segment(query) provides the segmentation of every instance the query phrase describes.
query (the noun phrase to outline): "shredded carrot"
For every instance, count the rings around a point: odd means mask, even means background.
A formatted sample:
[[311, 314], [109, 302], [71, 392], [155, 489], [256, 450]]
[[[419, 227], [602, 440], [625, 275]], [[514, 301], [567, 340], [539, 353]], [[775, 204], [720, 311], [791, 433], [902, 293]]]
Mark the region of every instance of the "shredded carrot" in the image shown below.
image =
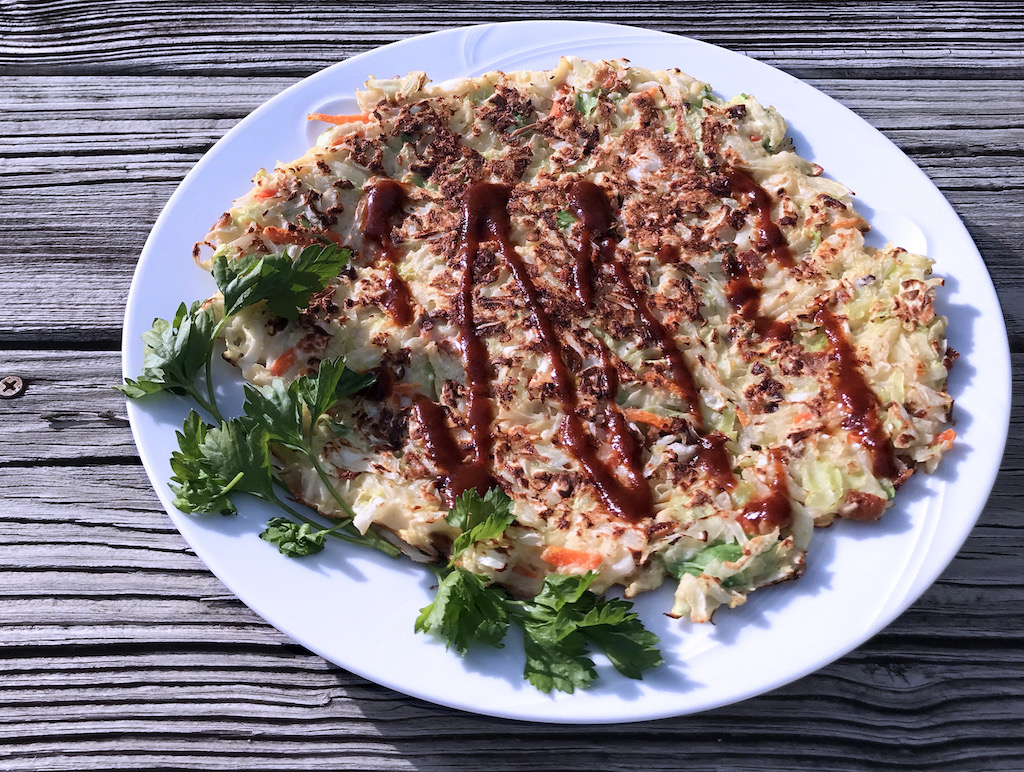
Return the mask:
[[580, 568], [586, 570], [596, 570], [601, 564], [601, 557], [597, 554], [556, 546], [548, 546], [541, 556], [542, 560], [557, 567], [565, 567]]
[[746, 413], [737, 407], [736, 412], [738, 418], [742, 426], [746, 427], [750, 424], [750, 420]]
[[565, 104], [566, 106], [565, 100], [558, 97], [566, 96], [570, 91], [570, 87], [566, 84], [564, 84], [557, 90], [556, 95], [549, 113], [549, 117], [558, 117], [566, 113]]
[[260, 188], [253, 196], [254, 201], [264, 201], [277, 195], [279, 191], [273, 187], [264, 187], [266, 188]]
[[311, 121], [316, 120], [337, 125], [366, 122], [369, 120], [369, 113], [350, 115], [333, 115], [321, 113], [311, 113], [307, 115], [307, 120]]
[[956, 437], [956, 433], [952, 428], [944, 431], [936, 436], [936, 441], [943, 444], [947, 445], [947, 447], [951, 447]]
[[263, 235], [274, 244], [301, 244], [303, 245], [315, 243], [316, 239], [307, 232], [302, 230], [292, 231], [273, 226], [268, 226], [263, 229]]
[[809, 412], [805, 412], [795, 416], [794, 423], [798, 425], [805, 423], [813, 419], [814, 417], [813, 413]]
[[645, 410], [633, 408], [622, 408], [621, 411], [624, 417], [631, 421], [636, 422], [643, 423], [662, 431], [667, 431], [671, 429], [672, 425], [671, 419], [661, 416], [655, 414]]
[[273, 376], [277, 377], [281, 376], [293, 367], [297, 360], [297, 351], [294, 347], [287, 350], [272, 363], [268, 369], [269, 373]]
[[835, 229], [850, 228], [855, 227], [859, 225], [859, 221], [851, 218], [847, 219], [837, 220], [831, 224]]

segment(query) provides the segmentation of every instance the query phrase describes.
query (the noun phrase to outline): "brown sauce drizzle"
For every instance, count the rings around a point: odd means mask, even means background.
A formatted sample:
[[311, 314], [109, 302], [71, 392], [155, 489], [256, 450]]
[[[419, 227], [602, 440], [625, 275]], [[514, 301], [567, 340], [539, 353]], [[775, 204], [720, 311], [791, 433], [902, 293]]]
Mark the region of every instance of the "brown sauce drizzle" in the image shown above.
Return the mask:
[[707, 435], [697, 435], [698, 449], [693, 463], [705, 472], [718, 487], [728, 491], [734, 490], [737, 484], [728, 453], [725, 449], [725, 445], [728, 440], [725, 434], [718, 432], [713, 432]]
[[613, 354], [604, 342], [599, 339], [600, 349], [600, 357], [602, 372], [603, 385], [606, 392], [611, 395], [610, 399], [614, 399], [619, 389], [620, 383], [618, 372], [612, 361]]
[[576, 284], [578, 298], [588, 308], [593, 298], [593, 272], [591, 266], [596, 263], [610, 266], [618, 283], [625, 292], [649, 334], [669, 361], [672, 381], [687, 402], [698, 430], [702, 425], [697, 389], [691, 373], [674, 339], [652, 312], [645, 299], [634, 287], [625, 265], [616, 259], [615, 239], [607, 234], [615, 226], [614, 214], [606, 193], [596, 183], [580, 180], [573, 184], [568, 196], [570, 209], [585, 226], [576, 264], [585, 266], [585, 270], [578, 270], [573, 276], [588, 276], [586, 291], [581, 291], [582, 284]]
[[482, 495], [493, 483], [487, 465], [474, 462], [466, 463], [462, 453], [447, 424], [445, 412], [441, 406], [421, 394], [414, 398], [413, 412], [422, 429], [427, 454], [440, 470], [438, 485], [447, 507], [453, 507], [458, 496], [467, 489], [474, 488]]
[[[733, 197], [745, 207], [755, 211], [755, 231], [758, 251], [769, 256], [783, 268], [794, 267], [794, 260], [785, 237], [771, 217], [771, 198], [746, 172], [734, 167], [725, 172]], [[753, 323], [755, 331], [761, 337], [778, 340], [792, 340], [792, 328], [787, 324], [760, 315], [761, 289], [753, 283], [746, 267], [737, 259], [728, 257], [722, 262], [728, 278], [726, 291], [730, 303], [743, 318]]]
[[[464, 213], [468, 226], [463, 237], [463, 250], [471, 244], [473, 252], [485, 232], [498, 244], [500, 254], [526, 299], [526, 305], [535, 323], [542, 344], [551, 361], [555, 390], [566, 414], [560, 430], [561, 440], [582, 465], [602, 500], [611, 512], [627, 520], [635, 522], [652, 515], [653, 497], [642, 470], [641, 447], [622, 416], [615, 412], [608, 413], [608, 431], [612, 448], [622, 464], [627, 481], [624, 485], [600, 458], [596, 444], [577, 413], [579, 401], [576, 385], [565, 363], [561, 345], [550, 318], [540, 301], [539, 293], [522, 260], [511, 241], [507, 205], [510, 191], [507, 186], [490, 183], [477, 183], [468, 189], [464, 202]], [[605, 376], [610, 378], [609, 372], [610, 367], [605, 359]], [[586, 226], [588, 220], [581, 216]]]
[[615, 242], [610, 238], [604, 238], [600, 244], [600, 262], [611, 266], [618, 283], [625, 292], [646, 328], [648, 334], [658, 345], [669, 362], [672, 381], [681, 395], [686, 400], [696, 428], [703, 429], [703, 419], [700, 409], [698, 391], [692, 375], [675, 341], [651, 310], [645, 299], [633, 285], [626, 266], [615, 259]]
[[396, 324], [406, 326], [413, 320], [413, 310], [411, 293], [407, 284], [398, 273], [396, 265], [398, 258], [397, 249], [391, 238], [392, 225], [396, 216], [401, 216], [406, 193], [401, 183], [386, 177], [376, 181], [364, 194], [363, 231], [365, 236], [379, 247], [382, 257], [389, 262], [384, 294], [382, 298], [387, 311]]
[[756, 232], [759, 250], [765, 252], [782, 267], [794, 267], [794, 261], [786, 239], [771, 217], [771, 200], [768, 194], [743, 170], [733, 167], [724, 172], [729, 184], [734, 198], [756, 212]]
[[752, 500], [743, 508], [740, 523], [745, 532], [752, 535], [768, 533], [776, 528], [782, 528], [789, 524], [792, 518], [792, 510], [789, 498], [786, 471], [782, 449], [775, 448], [768, 451], [772, 463], [770, 493], [764, 497]]
[[592, 238], [600, 236], [613, 228], [615, 220], [611, 205], [604, 191], [594, 183], [581, 180], [573, 184], [568, 193], [569, 210], [576, 216], [583, 226], [580, 246], [576, 253], [571, 275], [577, 297], [584, 308], [590, 309], [593, 299], [593, 267], [595, 248]]
[[740, 314], [743, 318], [753, 323], [755, 331], [760, 337], [784, 341], [792, 340], [793, 330], [787, 323], [765, 317], [760, 314], [760, 306], [762, 290], [753, 283], [746, 267], [737, 259], [727, 256], [723, 261], [723, 267], [728, 278], [726, 293], [730, 303]]
[[456, 305], [456, 314], [468, 389], [468, 427], [473, 440], [473, 457], [467, 461], [453, 438], [441, 407], [424, 397], [417, 398], [414, 409], [424, 432], [428, 455], [442, 471], [437, 483], [448, 506], [453, 506], [456, 498], [467, 489], [474, 488], [482, 495], [496, 484], [490, 472], [493, 438], [491, 432], [494, 415], [490, 386], [491, 367], [486, 346], [477, 333], [473, 313], [473, 285], [474, 265], [481, 241], [496, 240], [504, 257], [511, 250], [507, 206], [509, 190], [501, 185], [478, 183], [467, 188], [462, 201], [462, 216], [458, 245], [458, 256], [462, 266], [462, 274]]
[[860, 371], [855, 350], [847, 337], [840, 321], [832, 312], [822, 307], [815, 315], [815, 322], [823, 327], [832, 347], [834, 358], [837, 364], [837, 372], [833, 380], [833, 388], [843, 412], [842, 427], [851, 432], [868, 451], [872, 458], [872, 470], [875, 476], [896, 480], [899, 476], [894, 449], [878, 415], [881, 405], [877, 396], [868, 385]]

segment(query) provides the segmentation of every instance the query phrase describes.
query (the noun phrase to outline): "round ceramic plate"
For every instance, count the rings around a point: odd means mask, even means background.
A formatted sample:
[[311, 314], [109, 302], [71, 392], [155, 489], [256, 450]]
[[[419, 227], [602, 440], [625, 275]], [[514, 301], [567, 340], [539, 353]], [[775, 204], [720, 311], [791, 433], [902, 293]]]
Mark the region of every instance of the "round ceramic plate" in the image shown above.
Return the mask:
[[[234, 198], [244, 193], [255, 170], [300, 156], [316, 139], [305, 117], [308, 112], [354, 112], [354, 93], [370, 75], [388, 77], [424, 69], [434, 81], [495, 70], [549, 69], [565, 54], [591, 59], [623, 57], [646, 68], [678, 68], [709, 83], [726, 98], [744, 91], [779, 109], [790, 124], [797, 151], [857, 192], [857, 208], [873, 223], [876, 246], [890, 240], [935, 259], [935, 273], [947, 280], [936, 305], [950, 319], [949, 341], [963, 355], [952, 373], [950, 391], [956, 399], [957, 442], [935, 475], [915, 474], [880, 523], [843, 522], [813, 535], [806, 574], [799, 581], [757, 591], [743, 607], [717, 613], [716, 624], [699, 626], [663, 616], [672, 604], [668, 586], [637, 599], [643, 621], [661, 637], [666, 664], [639, 681], [627, 680], [599, 659], [599, 679], [590, 690], [546, 697], [522, 679], [522, 648], [512, 633], [506, 649], [473, 652], [463, 660], [432, 638], [413, 633], [413, 620], [432, 597], [432, 574], [418, 567], [338, 542], [310, 559], [289, 560], [257, 536], [271, 512], [255, 500], [244, 500], [239, 517], [189, 516], [174, 510], [168, 490], [169, 458], [188, 405], [182, 399], [159, 397], [128, 404], [131, 423], [144, 465], [172, 520], [210, 569], [255, 612], [303, 645], [352, 672], [411, 696], [482, 714], [545, 722], [622, 722], [679, 715], [723, 705], [771, 690], [828, 664], [878, 632], [920, 596], [956, 554], [984, 506], [999, 464], [1008, 426], [1010, 370], [1007, 340], [997, 299], [981, 257], [956, 214], [924, 174], [887, 139], [850, 111], [797, 79], [738, 54], [679, 36], [613, 25], [573, 22], [522, 22], [454, 29], [406, 40], [362, 54], [305, 79], [256, 110], [213, 147], [183, 181], [160, 216], [143, 251], [129, 295], [124, 334], [124, 374], [135, 378], [142, 367], [141, 335], [158, 315], [169, 319], [180, 301], [204, 298], [215, 292], [211, 278], [192, 263], [191, 249]], [[220, 375], [226, 403], [240, 402], [238, 381], [225, 364]]]

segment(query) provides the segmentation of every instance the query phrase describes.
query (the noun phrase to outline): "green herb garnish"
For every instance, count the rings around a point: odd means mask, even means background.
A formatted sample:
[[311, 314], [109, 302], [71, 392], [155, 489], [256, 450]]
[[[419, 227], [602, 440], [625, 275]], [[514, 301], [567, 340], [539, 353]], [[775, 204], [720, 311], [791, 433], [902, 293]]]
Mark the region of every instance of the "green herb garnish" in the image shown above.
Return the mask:
[[588, 118], [595, 112], [599, 104], [600, 99], [597, 91], [578, 91], [575, 100], [575, 109], [585, 117]]
[[695, 576], [702, 574], [711, 563], [718, 560], [725, 562], [734, 562], [743, 556], [743, 548], [737, 543], [722, 543], [704, 548], [688, 561], [665, 565], [668, 571], [678, 579], [687, 574]]
[[299, 377], [286, 386], [282, 379], [275, 379], [268, 385], [259, 387], [246, 384], [244, 388], [246, 400], [243, 407], [247, 420], [264, 431], [269, 441], [303, 454], [317, 473], [327, 491], [345, 514], [346, 520], [340, 527], [346, 540], [367, 544], [392, 555], [400, 553], [396, 547], [373, 531], [362, 534], [349, 524], [356, 516], [350, 506], [339, 493], [313, 447], [313, 434], [320, 419], [330, 420], [335, 431], [339, 425], [326, 415], [340, 400], [357, 392], [373, 383], [373, 376], [356, 373], [345, 366], [343, 358], [322, 360], [316, 375]]
[[239, 258], [231, 258], [221, 255], [214, 259], [213, 276], [224, 297], [224, 317], [229, 318], [248, 306], [266, 300], [268, 309], [279, 316], [292, 321], [298, 318], [299, 310], [307, 306], [312, 295], [319, 291], [347, 265], [350, 255], [349, 250], [330, 245], [305, 247], [294, 260], [284, 253], [261, 256], [250, 255]]
[[466, 490], [456, 501], [455, 505], [446, 517], [446, 522], [458, 528], [463, 532], [455, 540], [449, 565], [453, 565], [459, 556], [476, 542], [498, 538], [513, 521], [515, 517], [512, 511], [512, 501], [499, 488], [490, 488], [482, 498], [475, 489]]
[[628, 601], [602, 598], [587, 589], [597, 577], [594, 572], [579, 576], [547, 575], [541, 593], [531, 600], [512, 602], [514, 619], [523, 628], [526, 656], [525, 676], [536, 688], [546, 693], [553, 689], [571, 693], [576, 688], [586, 688], [596, 677], [593, 661], [586, 655], [591, 645], [601, 649], [620, 673], [634, 679], [641, 679], [643, 671], [661, 664], [663, 660], [657, 648], [658, 636], [644, 628]]
[[461, 568], [455, 568], [441, 578], [433, 602], [422, 609], [415, 623], [415, 631], [433, 633], [445, 640], [448, 647], [453, 647], [463, 656], [472, 643], [481, 643], [500, 649], [509, 625], [508, 596], [502, 589], [487, 585], [484, 578]]
[[593, 646], [603, 651], [618, 671], [630, 678], [641, 678], [643, 671], [662, 663], [657, 636], [644, 628], [628, 601], [602, 598], [588, 589], [597, 576], [593, 572], [580, 576], [548, 575], [538, 596], [528, 600], [514, 601], [500, 588], [488, 585], [486, 578], [452, 564], [464, 551], [477, 542], [496, 538], [514, 521], [511, 499], [494, 487], [483, 498], [474, 490], [461, 495], [446, 521], [463, 529], [453, 548], [452, 562], [438, 572], [440, 579], [434, 601], [422, 610], [415, 624], [416, 631], [436, 634], [463, 655], [474, 642], [501, 648], [510, 624], [515, 623], [523, 632], [526, 661], [523, 675], [538, 689], [546, 693], [555, 690], [569, 692], [586, 687], [598, 676], [588, 653]]
[[579, 219], [571, 212], [564, 210], [557, 212], [556, 219], [559, 228], [566, 229], [570, 227], [574, 223]]
[[325, 545], [325, 536], [330, 533], [332, 529], [322, 529], [316, 530], [308, 523], [299, 523], [280, 517], [276, 517], [269, 520], [264, 531], [260, 533], [260, 538], [276, 545], [280, 553], [290, 557], [301, 557], [317, 553], [323, 550]]
[[178, 395], [189, 395], [213, 415], [218, 415], [215, 404], [202, 395], [194, 383], [198, 375], [207, 365], [212, 355], [218, 327], [213, 310], [196, 302], [189, 308], [182, 302], [173, 320], [155, 319], [152, 328], [141, 336], [145, 344], [143, 370], [138, 380], [127, 379], [117, 388], [130, 398], [136, 399], [163, 391]]
[[[314, 293], [321, 290], [348, 263], [350, 251], [328, 245], [307, 247], [293, 260], [288, 254], [252, 255], [237, 258], [215, 255], [213, 265], [213, 276], [224, 297], [224, 314], [218, 323], [213, 309], [197, 302], [187, 309], [182, 303], [173, 320], [155, 319], [152, 328], [141, 336], [146, 345], [143, 370], [138, 380], [127, 379], [117, 388], [130, 398], [137, 399], [163, 391], [190, 396], [220, 422], [223, 418], [217, 404], [211, 376], [211, 362], [216, 340], [227, 321], [245, 307], [264, 301], [272, 312], [291, 321], [297, 319], [300, 309], [305, 308]], [[205, 397], [195, 385], [200, 371], [205, 372], [206, 392]]]

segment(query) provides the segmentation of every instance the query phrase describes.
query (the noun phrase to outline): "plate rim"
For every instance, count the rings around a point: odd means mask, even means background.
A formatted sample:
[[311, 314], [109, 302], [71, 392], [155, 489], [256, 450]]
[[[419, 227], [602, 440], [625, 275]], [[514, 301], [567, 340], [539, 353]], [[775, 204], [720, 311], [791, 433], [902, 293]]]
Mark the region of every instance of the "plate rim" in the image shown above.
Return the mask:
[[[152, 263], [162, 224], [214, 156], [238, 137], [245, 127], [318, 80], [340, 70], [354, 67], [397, 48], [495, 28], [543, 26], [577, 31], [628, 32], [679, 46], [706, 47], [745, 61], [745, 67], [764, 68], [820, 95], [845, 113], [845, 118], [860, 123], [907, 161], [919, 176], [916, 184], [926, 184], [945, 207], [942, 218], [954, 226], [983, 269], [1001, 334], [998, 364], [1006, 376], [1001, 393], [1005, 406], [997, 430], [1000, 436], [998, 458], [1002, 457], [1008, 436], [1012, 374], [1005, 325], [993, 283], [985, 262], [958, 214], [930, 178], [891, 140], [846, 106], [802, 80], [741, 53], [695, 39], [651, 29], [609, 23], [563, 20], [524, 20], [453, 27], [403, 39], [361, 53], [313, 73], [267, 100], [236, 124], [207, 151], [177, 186], [151, 229], [133, 276], [127, 300], [122, 340], [122, 369], [125, 377], [134, 377], [128, 362], [141, 356], [137, 336], [129, 334], [148, 261]], [[961, 548], [984, 509], [1000, 467], [998, 460], [987, 469], [987, 475], [976, 488], [985, 492], [977, 497], [976, 513], [962, 521], [948, 557], [927, 564], [927, 569], [914, 574], [914, 584], [893, 607], [884, 610], [843, 647], [809, 663], [805, 668], [789, 671], [770, 685], [754, 687], [745, 693], [728, 695], [719, 700], [703, 701], [697, 708], [666, 707], [659, 710], [631, 711], [625, 716], [533, 717], [518, 712], [467, 704], [386, 679], [339, 661], [336, 652], [324, 651], [272, 620], [222, 575], [223, 568], [204, 546], [193, 542], [181, 525], [186, 516], [174, 509], [167, 494], [166, 477], [156, 475], [156, 463], [147, 454], [139, 416], [144, 407], [128, 401], [128, 413], [133, 435], [151, 484], [176, 527], [211, 572], [262, 619], [322, 658], [377, 684], [432, 703], [482, 715], [544, 723], [628, 723], [684, 715], [709, 710], [768, 693], [836, 661], [878, 633], [917, 600], [931, 586]], [[564, 41], [565, 46], [579, 45], [586, 37]]]

